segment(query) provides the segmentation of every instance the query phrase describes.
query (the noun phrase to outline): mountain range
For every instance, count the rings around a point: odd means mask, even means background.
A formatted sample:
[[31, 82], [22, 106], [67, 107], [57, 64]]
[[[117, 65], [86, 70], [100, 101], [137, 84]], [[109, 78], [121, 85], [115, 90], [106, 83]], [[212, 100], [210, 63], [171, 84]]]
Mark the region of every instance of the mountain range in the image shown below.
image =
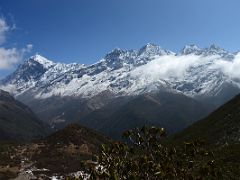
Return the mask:
[[15, 98], [31, 107], [40, 119], [50, 124], [54, 127], [62, 127], [71, 122], [79, 122], [84, 125], [106, 132], [109, 136], [119, 128], [119, 132], [133, 126], [139, 126], [146, 124], [161, 125], [165, 127], [171, 132], [175, 132], [184, 128], [203, 117], [233, 97], [240, 92], [240, 79], [235, 68], [239, 61], [239, 52], [232, 53], [214, 45], [207, 48], [200, 48], [195, 45], [189, 45], [184, 47], [180, 53], [175, 53], [153, 44], [147, 44], [138, 50], [123, 50], [118, 48], [111, 51], [96, 63], [91, 65], [87, 65], [74, 63], [70, 64], [58, 63], [51, 61], [44, 57], [38, 54], [29, 58], [20, 65], [12, 74], [1, 80], [0, 84], [0, 88], [9, 91]]
[[[31, 95], [36, 98], [42, 99], [54, 96], [75, 96], [85, 98], [89, 98], [93, 97], [101, 92], [108, 90], [117, 96], [136, 95], [154, 91], [163, 90], [178, 92], [194, 97], [199, 95], [206, 96], [213, 96], [219, 94], [226, 84], [239, 87], [238, 79], [231, 77], [226, 73], [222, 69], [216, 62], [225, 61], [229, 62], [234, 61], [238, 53], [231, 53], [212, 44], [209, 48], [201, 49], [194, 45], [185, 46], [179, 54], [177, 54], [153, 44], [147, 44], [139, 50], [127, 50], [115, 49], [109, 53], [103, 58], [96, 63], [88, 66], [81, 64], [74, 63], [70, 64], [59, 63], [55, 63], [39, 55], [32, 56], [26, 61], [18, 67], [16, 71], [1, 81], [1, 85], [16, 96]], [[175, 63], [176, 61], [176, 67], [166, 67]]]

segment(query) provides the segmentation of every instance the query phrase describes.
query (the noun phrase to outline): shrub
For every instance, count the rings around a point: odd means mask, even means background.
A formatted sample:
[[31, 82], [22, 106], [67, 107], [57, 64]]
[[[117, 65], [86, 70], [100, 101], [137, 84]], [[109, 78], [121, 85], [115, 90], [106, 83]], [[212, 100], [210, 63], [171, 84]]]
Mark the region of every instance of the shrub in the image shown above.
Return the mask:
[[183, 146], [173, 147], [165, 145], [164, 140], [166, 136], [166, 132], [163, 128], [149, 127], [144, 127], [140, 129], [138, 128], [127, 131], [122, 135], [127, 139], [126, 143], [120, 142], [114, 142], [109, 145], [102, 145], [99, 155], [97, 157], [98, 166], [91, 169], [90, 175], [90, 179], [107, 179], [111, 180], [124, 179], [137, 179], [188, 179], [221, 179], [221, 169], [216, 166], [213, 153], [206, 150], [203, 146], [203, 142], [197, 140], [193, 142], [186, 142]]

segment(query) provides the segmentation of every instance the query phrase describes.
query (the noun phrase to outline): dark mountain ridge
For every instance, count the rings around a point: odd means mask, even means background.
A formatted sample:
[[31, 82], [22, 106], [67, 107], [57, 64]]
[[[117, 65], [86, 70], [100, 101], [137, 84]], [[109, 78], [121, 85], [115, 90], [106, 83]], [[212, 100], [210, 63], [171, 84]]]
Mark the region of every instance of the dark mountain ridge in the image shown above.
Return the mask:
[[7, 92], [0, 89], [0, 140], [10, 140], [25, 141], [29, 141], [33, 139], [42, 137], [46, 135], [50, 129], [47, 125], [43, 124], [31, 110], [31, 109], [27, 107], [27, 106], [16, 100]]
[[151, 93], [129, 98], [121, 98], [117, 100], [111, 102], [102, 108], [94, 111], [82, 117], [79, 117], [80, 124], [86, 125], [86, 126], [100, 131], [113, 138], [119, 139], [124, 131], [130, 129], [137, 127], [141, 127], [145, 125], [150, 126], [154, 125], [155, 126], [164, 127], [171, 134], [179, 131], [207, 115], [211, 111], [211, 107], [205, 106], [197, 101], [182, 94], [175, 94], [167, 92], [161, 92], [159, 93]]
[[213, 112], [205, 118], [193, 124], [181, 132], [175, 135], [174, 138], [175, 140], [180, 141], [194, 139], [198, 138], [202, 139], [209, 144], [222, 144], [220, 145], [229, 144], [240, 144], [240, 95], [237, 95], [237, 96]]

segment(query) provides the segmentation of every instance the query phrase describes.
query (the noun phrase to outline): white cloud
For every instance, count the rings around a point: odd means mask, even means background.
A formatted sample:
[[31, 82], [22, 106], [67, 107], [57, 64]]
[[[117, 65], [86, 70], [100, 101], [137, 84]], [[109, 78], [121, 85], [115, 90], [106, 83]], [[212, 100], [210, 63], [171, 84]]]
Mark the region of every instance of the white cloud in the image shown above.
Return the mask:
[[[27, 44], [25, 48], [20, 49], [14, 48], [6, 48], [2, 46], [0, 46], [0, 69], [9, 69], [13, 67], [13, 66], [21, 61], [25, 53], [26, 53], [30, 52], [33, 47], [33, 45], [31, 44]], [[5, 19], [6, 18], [0, 17], [0, 45], [4, 44], [6, 40], [7, 31], [8, 32], [15, 29], [16, 27], [15, 23], [11, 28], [9, 25], [8, 25]]]
[[222, 70], [222, 72], [232, 78], [235, 78], [240, 79], [240, 53], [238, 53], [232, 61], [229, 61], [221, 59], [217, 61], [216, 62], [214, 66], [216, 68], [218, 68]]
[[26, 47], [26, 51], [29, 52], [32, 50], [33, 46], [33, 44], [28, 44]]
[[12, 65], [16, 64], [19, 60], [21, 57], [21, 52], [20, 54], [16, 48], [8, 49], [6, 49], [2, 47], [0, 49], [0, 69], [8, 69], [12, 67]]
[[0, 86], [0, 90], [1, 89], [10, 93], [10, 94], [14, 94], [15, 91], [16, 93], [16, 89], [17, 90], [15, 85], [9, 84], [8, 85]]
[[11, 29], [7, 24], [4, 18], [0, 18], [0, 44], [3, 44], [5, 42], [6, 38], [6, 33]]
[[25, 53], [30, 52], [33, 46], [33, 45], [30, 44], [25, 47], [27, 48], [19, 49], [21, 50], [15, 48], [7, 49], [3, 47], [0, 47], [0, 69], [9, 69], [22, 60], [23, 57]]
[[198, 66], [199, 64], [209, 60], [210, 59], [204, 59], [203, 57], [194, 55], [179, 56], [171, 55], [167, 55], [165, 56], [161, 56], [150, 62], [144, 66], [141, 66], [132, 72], [132, 76], [139, 77], [143, 77], [144, 75], [144, 79], [149, 79], [150, 81], [160, 79], [168, 79], [172, 77], [175, 78], [180, 78], [184, 77], [185, 74], [188, 69], [192, 66]]
[[131, 77], [138, 79], [143, 79], [148, 82], [155, 82], [160, 79], [167, 80], [173, 78], [179, 80], [184, 80], [185, 76], [192, 68], [196, 68], [200, 70], [202, 68], [206, 68], [210, 71], [218, 71], [222, 72], [233, 80], [236, 79], [240, 80], [240, 53], [235, 56], [233, 60], [224, 59], [219, 56], [205, 56], [189, 55], [185, 55], [177, 56], [171, 55], [161, 56], [152, 61], [145, 65], [137, 68], [131, 72]]

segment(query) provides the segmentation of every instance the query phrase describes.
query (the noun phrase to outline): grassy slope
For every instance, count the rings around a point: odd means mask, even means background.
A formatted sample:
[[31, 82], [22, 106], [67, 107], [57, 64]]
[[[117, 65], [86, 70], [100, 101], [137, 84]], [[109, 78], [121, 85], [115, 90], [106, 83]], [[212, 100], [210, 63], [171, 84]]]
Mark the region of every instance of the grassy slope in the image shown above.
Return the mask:
[[181, 132], [176, 134], [169, 139], [170, 144], [174, 145], [179, 144], [185, 141], [186, 142], [191, 141], [196, 139], [200, 139], [205, 141], [207, 147], [213, 151], [218, 165], [222, 167], [223, 173], [232, 179], [238, 179], [240, 175], [240, 94], [222, 106], [205, 118], [195, 123]]
[[189, 140], [193, 139], [200, 138], [211, 144], [216, 143], [223, 143], [227, 142], [229, 143], [234, 142], [234, 143], [238, 141], [237, 136], [239, 136], [240, 126], [240, 95], [238, 95], [227, 103], [216, 110], [208, 116], [205, 118], [195, 123], [181, 132], [176, 134], [173, 138], [176, 141], [180, 141]]
[[1, 101], [0, 104], [0, 133], [1, 135], [0, 140], [9, 139], [29, 141], [33, 138], [36, 138], [41, 137], [47, 134], [47, 127], [42, 123], [41, 123], [31, 110], [26, 106], [21, 103], [16, 101], [6, 102]]

